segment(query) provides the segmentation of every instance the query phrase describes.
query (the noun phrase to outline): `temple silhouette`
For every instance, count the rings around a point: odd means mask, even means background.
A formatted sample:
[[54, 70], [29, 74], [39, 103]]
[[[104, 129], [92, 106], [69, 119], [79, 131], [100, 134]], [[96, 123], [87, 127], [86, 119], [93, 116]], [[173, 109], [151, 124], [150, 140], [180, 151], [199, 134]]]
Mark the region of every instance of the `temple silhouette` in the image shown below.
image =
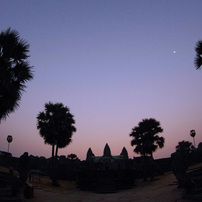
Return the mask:
[[91, 148], [88, 149], [86, 157], [86, 161], [91, 161], [96, 164], [99, 163], [99, 168], [97, 169], [104, 170], [115, 169], [121, 166], [122, 167], [124, 167], [124, 160], [130, 159], [128, 157], [128, 153], [125, 147], [123, 147], [122, 152], [121, 151], [120, 155], [114, 156], [111, 155], [111, 150], [108, 144], [106, 143], [103, 153], [103, 156], [95, 156], [92, 151]]
[[120, 154], [120, 155], [113, 156], [111, 153], [111, 149], [107, 143], [104, 148], [103, 155], [101, 156], [95, 156], [91, 148], [88, 149], [86, 157], [86, 161], [82, 162], [82, 165], [78, 174], [78, 184], [81, 189], [88, 190], [92, 190], [101, 193], [106, 193], [115, 192], [119, 189], [129, 188], [134, 185], [134, 181], [133, 174], [132, 165], [132, 161], [130, 161], [128, 157], [128, 152], [124, 146]]

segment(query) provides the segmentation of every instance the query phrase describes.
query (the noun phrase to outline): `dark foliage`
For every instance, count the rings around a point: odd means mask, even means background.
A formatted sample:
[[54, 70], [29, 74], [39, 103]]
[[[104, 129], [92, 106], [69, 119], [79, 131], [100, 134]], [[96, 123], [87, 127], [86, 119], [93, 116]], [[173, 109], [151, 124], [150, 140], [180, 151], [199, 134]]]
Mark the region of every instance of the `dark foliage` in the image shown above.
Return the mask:
[[176, 151], [179, 152], [187, 153], [187, 154], [192, 152], [194, 149], [194, 147], [191, 142], [187, 141], [186, 141], [182, 140], [184, 141], [179, 142], [177, 146], [176, 147]]
[[152, 153], [156, 151], [158, 147], [161, 148], [164, 146], [164, 141], [165, 141], [163, 137], [160, 137], [156, 134], [163, 132], [163, 130], [160, 125], [160, 122], [156, 121], [157, 120], [150, 118], [152, 119], [143, 119], [142, 122], [139, 122], [138, 126], [133, 128], [131, 133], [130, 136], [134, 138], [132, 139], [131, 143], [131, 146], [136, 146], [134, 150], [134, 152], [139, 153], [143, 156], [151, 155], [152, 157]]
[[29, 64], [28, 59], [29, 45], [27, 42], [20, 38], [19, 34], [16, 30], [12, 30], [10, 28], [5, 31], [0, 33], [0, 120], [5, 118], [12, 112], [19, 107], [19, 103], [21, 98], [22, 93], [26, 87], [25, 83], [29, 80], [33, 78], [33, 75], [31, 69], [33, 68]]
[[45, 144], [49, 144], [52, 145], [52, 173], [53, 185], [57, 185], [56, 178], [55, 164], [57, 156], [58, 150], [58, 148], [63, 148], [70, 144], [72, 140], [72, 136], [76, 129], [74, 126], [75, 122], [73, 118], [73, 115], [68, 111], [70, 110], [61, 103], [58, 103], [54, 104], [50, 102], [45, 104], [45, 109], [44, 111], [39, 113], [37, 117], [37, 127], [39, 130], [40, 134], [44, 139]]

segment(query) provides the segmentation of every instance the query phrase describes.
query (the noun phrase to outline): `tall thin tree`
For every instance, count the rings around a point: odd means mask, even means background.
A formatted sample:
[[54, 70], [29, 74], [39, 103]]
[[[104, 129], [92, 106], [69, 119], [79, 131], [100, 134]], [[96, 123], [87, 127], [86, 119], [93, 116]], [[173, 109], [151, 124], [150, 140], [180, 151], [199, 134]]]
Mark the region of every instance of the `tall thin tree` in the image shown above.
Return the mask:
[[195, 130], [191, 130], [190, 133], [190, 135], [193, 139], [194, 147], [196, 147], [195, 144], [195, 136], [196, 134]]
[[56, 162], [58, 150], [58, 148], [63, 148], [70, 144], [72, 140], [72, 136], [76, 129], [74, 125], [75, 121], [72, 114], [70, 113], [68, 108], [63, 105], [62, 103], [58, 103], [54, 104], [50, 102], [45, 104], [45, 110], [39, 113], [37, 117], [37, 127], [39, 130], [40, 135], [44, 138], [44, 140], [45, 144], [49, 144], [52, 145], [52, 184], [56, 186], [58, 185], [56, 174]]
[[[153, 152], [155, 152], [158, 148], [162, 148], [164, 145], [164, 138], [157, 135], [162, 132], [163, 132], [163, 130], [160, 125], [160, 122], [159, 122], [152, 118], [148, 119], [143, 119], [137, 126], [132, 129], [132, 133], [129, 135], [133, 138], [131, 141], [131, 146], [135, 146], [134, 152], [135, 152], [143, 156], [144, 162], [143, 172], [144, 174], [144, 180], [147, 180], [147, 176], [149, 172], [152, 180], [154, 176], [153, 173]], [[145, 158], [148, 156], [152, 157], [150, 158], [152, 159]], [[149, 164], [147, 163], [148, 161], [149, 159]]]
[[14, 138], [10, 135], [7, 136], [8, 148], [8, 152], [9, 154], [10, 143], [11, 143], [13, 139]]
[[154, 152], [159, 148], [163, 148], [164, 144], [164, 138], [157, 135], [162, 132], [163, 132], [163, 130], [160, 125], [160, 122], [159, 122], [152, 118], [148, 119], [144, 119], [140, 122], [139, 122], [138, 126], [137, 126], [132, 129], [132, 133], [129, 135], [133, 138], [131, 142], [131, 146], [135, 146], [134, 152], [139, 153], [143, 156], [147, 156], [150, 155], [153, 159], [153, 152]]

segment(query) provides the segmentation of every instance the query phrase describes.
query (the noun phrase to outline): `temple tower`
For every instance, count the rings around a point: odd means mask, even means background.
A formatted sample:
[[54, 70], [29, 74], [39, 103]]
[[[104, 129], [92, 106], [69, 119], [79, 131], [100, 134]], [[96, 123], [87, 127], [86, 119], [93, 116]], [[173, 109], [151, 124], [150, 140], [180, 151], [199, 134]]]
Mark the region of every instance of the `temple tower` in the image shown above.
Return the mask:
[[111, 151], [109, 146], [107, 145], [109, 144], [106, 144], [104, 150], [103, 156], [106, 157], [111, 157]]
[[90, 147], [87, 152], [86, 160], [90, 160], [91, 158], [95, 156], [92, 151]]

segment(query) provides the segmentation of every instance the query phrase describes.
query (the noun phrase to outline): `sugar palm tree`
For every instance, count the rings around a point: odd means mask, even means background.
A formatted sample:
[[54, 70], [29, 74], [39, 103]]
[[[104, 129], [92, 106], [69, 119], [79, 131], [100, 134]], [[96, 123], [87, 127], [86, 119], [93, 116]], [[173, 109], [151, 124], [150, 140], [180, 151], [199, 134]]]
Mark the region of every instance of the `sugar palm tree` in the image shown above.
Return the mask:
[[10, 135], [7, 136], [8, 148], [8, 154], [9, 152], [10, 143], [11, 143], [13, 139], [14, 138]]
[[44, 140], [45, 144], [49, 144], [52, 145], [52, 184], [54, 185], [58, 185], [56, 177], [56, 173], [55, 166], [58, 150], [58, 148], [63, 148], [70, 144], [72, 140], [72, 136], [76, 129], [74, 126], [75, 122], [73, 118], [73, 115], [68, 111], [70, 110], [61, 103], [58, 103], [54, 104], [50, 102], [45, 104], [45, 110], [39, 113], [37, 117], [37, 127], [39, 130], [40, 135], [44, 138]]
[[202, 65], [202, 42], [200, 39], [196, 44], [195, 50], [196, 52], [195, 65], [196, 69], [201, 69]]
[[154, 152], [159, 148], [163, 148], [164, 146], [164, 141], [165, 141], [163, 137], [160, 137], [156, 134], [163, 132], [163, 130], [160, 125], [160, 122], [156, 121], [157, 120], [150, 118], [152, 119], [144, 119], [140, 122], [139, 122], [138, 126], [137, 126], [132, 129], [132, 133], [129, 135], [133, 138], [131, 142], [131, 146], [136, 146], [134, 150], [137, 154], [141, 154], [142, 156], [146, 156], [150, 155], [153, 159], [153, 152]]
[[151, 175], [151, 179], [153, 179], [154, 178], [153, 173], [153, 162], [151, 161], [150, 160], [148, 165], [146, 156], [150, 156], [152, 161], [153, 159], [153, 152], [155, 152], [158, 148], [162, 148], [164, 145], [164, 138], [157, 135], [162, 132], [163, 132], [163, 130], [160, 125], [160, 122], [159, 122], [152, 118], [148, 119], [143, 119], [137, 126], [132, 129], [132, 133], [129, 135], [133, 138], [131, 142], [131, 146], [135, 146], [134, 152], [143, 156], [144, 162], [143, 172], [144, 174], [144, 180], [147, 180], [147, 176], [149, 172]]
[[194, 146], [195, 147], [196, 147], [195, 144], [195, 138], [194, 138], [196, 134], [195, 130], [191, 130], [190, 132], [190, 136], [193, 138]]
[[29, 45], [27, 42], [20, 38], [19, 34], [16, 30], [12, 30], [10, 28], [0, 33], [0, 121], [6, 118], [10, 113], [14, 111], [19, 107], [19, 103], [21, 98], [22, 92], [25, 91], [26, 86], [25, 83], [33, 78], [33, 75], [31, 69], [33, 68], [29, 64], [27, 58], [30, 56], [28, 55], [29, 49]]

